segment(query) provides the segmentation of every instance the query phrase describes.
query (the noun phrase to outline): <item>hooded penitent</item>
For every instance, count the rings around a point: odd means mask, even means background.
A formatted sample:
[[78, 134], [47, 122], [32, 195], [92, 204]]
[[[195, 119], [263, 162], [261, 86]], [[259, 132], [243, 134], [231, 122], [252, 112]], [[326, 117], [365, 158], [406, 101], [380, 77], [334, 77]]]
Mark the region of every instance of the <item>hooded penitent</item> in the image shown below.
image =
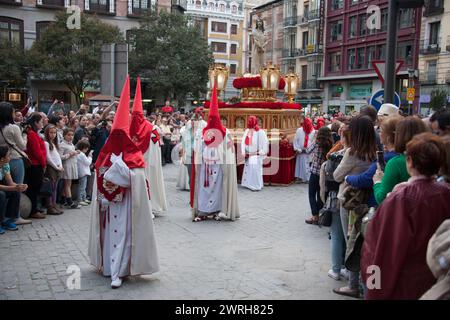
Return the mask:
[[307, 148], [308, 145], [309, 135], [313, 130], [314, 129], [313, 126], [311, 119], [307, 118], [304, 118], [303, 123], [303, 127], [302, 125], [305, 134], [304, 143], [304, 148]]
[[103, 175], [112, 164], [110, 159], [112, 154], [119, 155], [121, 152], [123, 160], [129, 169], [140, 168], [145, 168], [145, 162], [141, 152], [131, 139], [129, 133], [129, 113], [130, 91], [129, 78], [128, 75], [122, 90], [118, 108], [114, 120], [109, 137], [100, 152], [95, 165], [96, 169], [98, 193], [99, 198], [103, 197], [110, 201], [121, 201], [124, 193], [124, 189], [116, 185], [112, 185], [103, 179]]
[[205, 143], [208, 147], [216, 147], [220, 145], [224, 138], [226, 133], [226, 129], [223, 125], [220, 119], [219, 111], [218, 106], [217, 92], [216, 85], [214, 85], [211, 100], [209, 113], [207, 125], [203, 130], [203, 139]]
[[137, 82], [135, 95], [133, 103], [132, 115], [130, 127], [130, 135], [133, 141], [143, 154], [148, 150], [150, 143], [151, 134], [153, 130], [153, 126], [150, 122], [146, 120], [144, 116], [142, 104], [141, 87], [140, 77], [138, 77]]
[[252, 145], [253, 134], [254, 132], [258, 132], [260, 130], [257, 119], [255, 116], [250, 116], [248, 119], [247, 124], [247, 128], [250, 129], [245, 139], [245, 143], [247, 146]]

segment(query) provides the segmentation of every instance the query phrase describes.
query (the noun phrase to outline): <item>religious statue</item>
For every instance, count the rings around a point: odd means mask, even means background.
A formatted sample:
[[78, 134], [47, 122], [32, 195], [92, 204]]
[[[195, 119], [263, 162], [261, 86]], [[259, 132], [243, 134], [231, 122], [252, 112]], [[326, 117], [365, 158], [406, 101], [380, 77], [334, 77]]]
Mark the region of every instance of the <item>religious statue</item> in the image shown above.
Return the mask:
[[264, 58], [265, 48], [268, 42], [268, 38], [264, 31], [264, 22], [259, 16], [256, 22], [256, 25], [252, 32], [253, 39], [252, 50], [252, 62], [251, 69], [253, 73], [258, 74], [260, 70], [264, 65]]

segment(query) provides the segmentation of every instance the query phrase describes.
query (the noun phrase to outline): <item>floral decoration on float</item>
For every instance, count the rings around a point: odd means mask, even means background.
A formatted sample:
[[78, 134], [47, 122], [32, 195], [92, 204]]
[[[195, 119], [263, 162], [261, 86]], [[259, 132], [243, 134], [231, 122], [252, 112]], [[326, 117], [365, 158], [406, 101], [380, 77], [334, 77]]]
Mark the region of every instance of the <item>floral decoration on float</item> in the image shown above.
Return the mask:
[[[230, 104], [223, 102], [219, 101], [219, 108], [244, 108], [253, 109], [257, 108], [262, 109], [270, 109], [279, 110], [283, 109], [294, 110], [301, 110], [301, 105], [295, 103], [277, 102], [279, 101], [273, 102], [241, 102]], [[207, 101], [204, 104], [204, 108], [209, 108], [211, 102]]]
[[[254, 76], [252, 77], [240, 77], [233, 80], [233, 87], [237, 89], [252, 88], [262, 88], [262, 81], [260, 76]], [[280, 77], [280, 79], [278, 87], [279, 90], [284, 90], [286, 83], [284, 79]]]

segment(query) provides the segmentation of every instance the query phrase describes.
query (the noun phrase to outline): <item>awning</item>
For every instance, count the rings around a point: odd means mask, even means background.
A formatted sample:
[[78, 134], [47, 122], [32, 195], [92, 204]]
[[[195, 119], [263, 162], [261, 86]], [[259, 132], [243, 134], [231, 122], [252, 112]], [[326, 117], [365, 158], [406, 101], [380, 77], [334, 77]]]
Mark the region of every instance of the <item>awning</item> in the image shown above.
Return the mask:
[[323, 100], [321, 99], [296, 99], [295, 102], [300, 103], [303, 105], [306, 104], [319, 104], [323, 103]]

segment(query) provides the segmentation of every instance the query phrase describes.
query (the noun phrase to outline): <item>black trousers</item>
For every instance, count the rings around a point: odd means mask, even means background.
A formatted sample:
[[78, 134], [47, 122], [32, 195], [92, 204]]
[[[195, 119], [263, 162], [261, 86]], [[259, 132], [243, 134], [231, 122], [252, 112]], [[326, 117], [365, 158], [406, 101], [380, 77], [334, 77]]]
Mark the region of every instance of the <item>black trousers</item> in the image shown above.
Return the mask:
[[309, 187], [308, 191], [309, 195], [309, 201], [311, 209], [311, 211], [313, 216], [317, 216], [318, 215], [320, 210], [322, 209], [324, 204], [320, 198], [320, 190], [319, 175], [311, 173], [309, 183]]
[[27, 188], [26, 194], [29, 198], [31, 202], [32, 206], [31, 210], [31, 214], [37, 213], [37, 199], [43, 182], [44, 172], [43, 168], [39, 165], [33, 165], [26, 169], [25, 180], [28, 185], [28, 190]]
[[20, 192], [11, 191], [13, 192], [7, 191], [0, 191], [0, 223], [4, 222], [5, 218], [11, 219], [15, 219], [19, 217], [20, 197]]
[[164, 164], [168, 163], [172, 163], [171, 154], [172, 147], [171, 142], [171, 140], [164, 137], [163, 136], [163, 140], [164, 144], [160, 147], [162, 148], [161, 152], [162, 156], [162, 163]]

